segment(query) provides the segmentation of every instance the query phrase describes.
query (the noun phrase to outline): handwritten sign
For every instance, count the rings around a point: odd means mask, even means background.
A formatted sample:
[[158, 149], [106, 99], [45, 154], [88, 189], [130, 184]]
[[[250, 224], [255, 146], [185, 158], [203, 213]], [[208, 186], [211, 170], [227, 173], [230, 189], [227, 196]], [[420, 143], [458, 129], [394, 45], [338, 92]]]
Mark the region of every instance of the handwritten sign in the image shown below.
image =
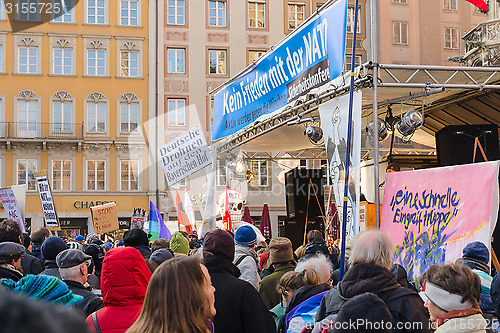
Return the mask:
[[119, 225], [118, 220], [116, 202], [107, 203], [107, 204], [91, 207], [92, 219], [95, 233], [100, 234], [113, 231], [119, 229]]
[[462, 249], [470, 242], [481, 241], [490, 249], [492, 232], [496, 224], [498, 209], [498, 179], [499, 161], [393, 173], [387, 173], [381, 224], [381, 230], [388, 234], [396, 246], [395, 261], [407, 269], [409, 281], [416, 284], [419, 276], [434, 264], [441, 264], [454, 261], [462, 256]]
[[207, 144], [202, 130], [200, 126], [197, 126], [192, 129], [182, 134], [174, 139], [158, 150], [159, 158], [162, 165], [167, 182], [169, 186], [178, 182], [195, 172], [211, 164], [211, 160]]
[[21, 215], [15, 196], [11, 188], [4, 188], [0, 190], [0, 200], [4, 208], [8, 219], [11, 219], [18, 223], [20, 228], [23, 233], [25, 232], [24, 222]]
[[36, 175], [36, 181], [38, 188], [39, 195], [45, 220], [47, 227], [59, 227], [59, 224], [55, 207], [48, 178], [47, 178], [46, 174]]

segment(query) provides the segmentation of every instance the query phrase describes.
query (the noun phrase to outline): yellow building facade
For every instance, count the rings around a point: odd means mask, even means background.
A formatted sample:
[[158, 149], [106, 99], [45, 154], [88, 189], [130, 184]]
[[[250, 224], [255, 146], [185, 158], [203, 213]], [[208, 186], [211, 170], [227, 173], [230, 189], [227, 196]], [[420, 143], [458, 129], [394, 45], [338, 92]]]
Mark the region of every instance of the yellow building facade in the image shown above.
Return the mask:
[[[62, 0], [45, 3], [27, 0], [5, 1], [0, 17], [0, 187], [7, 187], [18, 184], [27, 184], [26, 209], [26, 224], [34, 230], [44, 224], [41, 206], [35, 182], [35, 172], [46, 170], [51, 184], [54, 199], [63, 234], [71, 236], [92, 231], [89, 207], [112, 200], [117, 203], [121, 226], [128, 228], [134, 208], [148, 209], [149, 176], [147, 130], [142, 124], [148, 120], [149, 70], [148, 38], [149, 34], [148, 0]], [[0, 218], [6, 215], [2, 209]]]

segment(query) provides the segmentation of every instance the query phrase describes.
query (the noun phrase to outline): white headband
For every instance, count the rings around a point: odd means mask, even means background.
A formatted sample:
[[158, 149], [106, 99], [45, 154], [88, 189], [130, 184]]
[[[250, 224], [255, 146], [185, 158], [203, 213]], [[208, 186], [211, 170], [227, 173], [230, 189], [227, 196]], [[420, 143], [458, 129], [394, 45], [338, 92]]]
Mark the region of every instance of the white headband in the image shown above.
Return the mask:
[[428, 299], [438, 307], [447, 312], [454, 310], [463, 310], [467, 309], [472, 308], [473, 304], [468, 301], [466, 302], [462, 302], [462, 296], [458, 294], [452, 294], [438, 286], [429, 282], [426, 280], [423, 287], [422, 292], [419, 293], [422, 298], [425, 302]]

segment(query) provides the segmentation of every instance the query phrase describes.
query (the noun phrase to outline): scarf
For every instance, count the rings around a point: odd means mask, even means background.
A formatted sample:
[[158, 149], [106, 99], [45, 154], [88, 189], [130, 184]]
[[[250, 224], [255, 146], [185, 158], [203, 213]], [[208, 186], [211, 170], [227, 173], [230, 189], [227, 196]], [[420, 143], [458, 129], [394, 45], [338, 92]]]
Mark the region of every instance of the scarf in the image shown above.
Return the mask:
[[437, 320], [437, 325], [438, 327], [447, 321], [453, 318], [459, 318], [466, 317], [477, 314], [482, 314], [482, 312], [479, 307], [477, 305], [473, 307], [468, 309], [462, 310], [453, 310], [448, 312], [442, 317]]

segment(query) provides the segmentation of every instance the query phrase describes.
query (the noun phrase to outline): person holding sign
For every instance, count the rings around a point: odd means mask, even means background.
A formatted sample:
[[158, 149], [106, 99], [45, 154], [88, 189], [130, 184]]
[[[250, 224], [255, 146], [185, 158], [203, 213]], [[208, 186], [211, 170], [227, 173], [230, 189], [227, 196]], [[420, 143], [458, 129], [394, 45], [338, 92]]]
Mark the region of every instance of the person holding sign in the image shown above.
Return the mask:
[[465, 265], [451, 263], [444, 266], [432, 265], [429, 270], [420, 277], [420, 283], [423, 287], [420, 295], [425, 301], [425, 306], [429, 311], [431, 320], [437, 328], [434, 333], [459, 332], [486, 332], [487, 322], [482, 316], [478, 303], [481, 293], [481, 281], [478, 275], [472, 272], [470, 268]]

